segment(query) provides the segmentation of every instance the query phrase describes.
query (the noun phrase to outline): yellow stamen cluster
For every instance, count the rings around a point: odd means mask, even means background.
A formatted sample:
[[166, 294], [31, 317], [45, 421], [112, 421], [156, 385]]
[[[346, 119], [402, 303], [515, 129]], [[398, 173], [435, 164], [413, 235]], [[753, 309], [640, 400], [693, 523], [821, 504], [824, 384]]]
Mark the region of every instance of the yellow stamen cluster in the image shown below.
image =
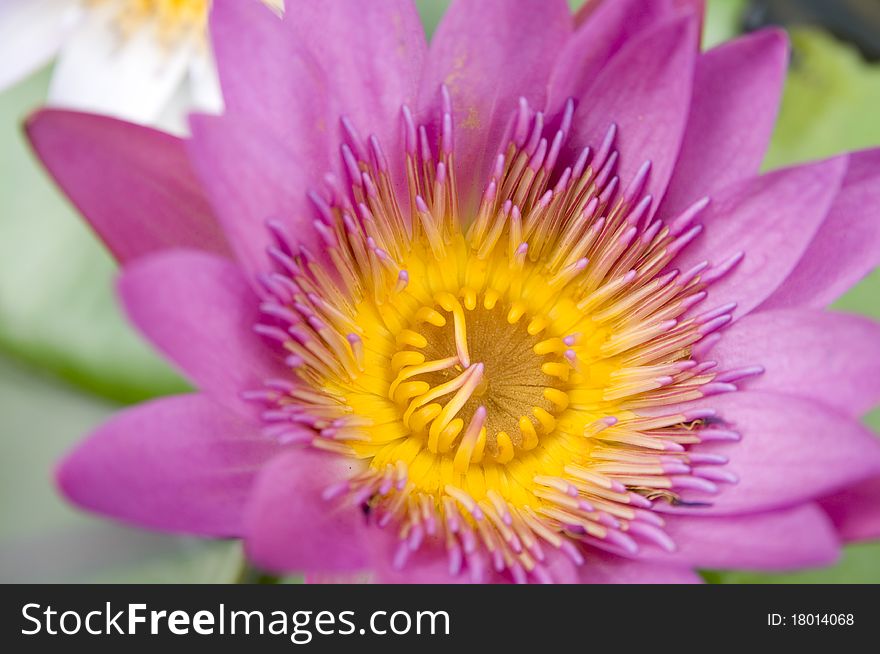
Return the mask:
[[401, 204], [386, 157], [373, 137], [366, 145], [345, 121], [349, 141], [342, 149], [351, 191], [337, 183], [331, 202], [314, 195], [324, 252], [320, 259], [274, 229], [279, 246], [269, 249], [277, 269], [263, 281], [271, 297], [262, 308], [271, 319], [260, 330], [284, 344], [299, 381], [288, 385], [279, 382], [261, 397], [273, 406], [266, 414], [269, 434], [302, 440], [302, 423], [312, 428], [305, 439], [313, 446], [363, 461], [364, 470], [328, 492], [328, 498], [343, 494], [368, 508], [380, 526], [396, 525], [401, 539], [400, 564], [429, 537], [447, 547], [453, 572], [466, 565], [476, 577], [489, 566], [520, 579], [545, 577], [543, 545], [560, 549], [580, 563], [579, 541], [633, 554], [644, 540], [671, 547], [648, 497], [678, 498], [678, 489], [716, 490], [688, 452], [708, 414], [640, 413], [730, 389], [712, 381], [716, 373], [691, 358], [693, 346], [730, 317], [725, 309], [692, 317], [688, 311], [705, 297], [706, 284], [724, 271], [703, 265], [686, 272], [665, 270], [678, 251], [700, 231], [689, 226], [705, 202], [668, 224], [650, 218], [651, 197], [639, 198], [650, 170], [647, 165], [623, 192], [615, 175], [614, 129], [597, 153], [588, 150], [561, 172], [554, 164], [571, 118], [570, 104], [554, 139], [543, 138], [543, 117], [521, 107], [519, 121], [530, 130], [512, 135], [478, 207], [468, 215], [459, 206], [451, 144], [451, 111], [445, 111], [436, 157], [424, 128], [416, 130], [405, 108], [407, 199]]

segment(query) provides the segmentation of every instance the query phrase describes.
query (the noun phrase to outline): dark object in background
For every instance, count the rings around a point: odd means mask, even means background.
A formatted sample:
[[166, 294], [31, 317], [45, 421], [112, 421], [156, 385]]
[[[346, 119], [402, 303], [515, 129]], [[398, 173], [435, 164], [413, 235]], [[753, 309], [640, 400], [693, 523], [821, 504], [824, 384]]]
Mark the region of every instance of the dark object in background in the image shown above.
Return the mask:
[[745, 31], [751, 31], [769, 25], [815, 25], [825, 29], [841, 39], [849, 42], [858, 47], [867, 59], [873, 61], [880, 61], [880, 0], [751, 0], [743, 18], [743, 27]]

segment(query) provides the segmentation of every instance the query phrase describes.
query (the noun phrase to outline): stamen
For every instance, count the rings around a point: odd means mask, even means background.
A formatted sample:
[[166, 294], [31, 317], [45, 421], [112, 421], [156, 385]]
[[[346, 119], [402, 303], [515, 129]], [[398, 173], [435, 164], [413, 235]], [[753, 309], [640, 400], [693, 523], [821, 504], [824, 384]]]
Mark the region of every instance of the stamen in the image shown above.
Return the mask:
[[459, 445], [453, 462], [455, 471], [461, 473], [467, 472], [475, 449], [479, 439], [486, 440], [485, 430], [486, 410], [485, 406], [479, 406], [475, 412]]
[[[760, 364], [727, 371], [705, 357], [732, 318], [735, 304], [704, 310], [714, 284], [743, 260], [741, 252], [713, 266], [705, 261], [681, 272], [672, 260], [704, 230], [698, 219], [710, 201], [705, 197], [668, 221], [647, 191], [652, 165], [646, 160], [631, 179], [618, 178], [617, 126], [612, 123], [598, 149], [581, 148], [575, 161], [563, 162], [575, 110], [571, 99], [555, 118], [533, 110], [524, 98], [513, 109], [507, 131], [475, 211], [460, 213], [454, 156], [455, 126], [451, 95], [445, 87], [440, 90], [441, 111], [426, 128], [405, 105], [400, 111], [404, 156], [390, 158], [375, 134], [363, 140], [352, 120], [342, 116], [341, 175], [326, 176], [321, 191], [308, 193], [322, 250], [320, 259], [291, 239], [279, 220], [267, 221], [270, 270], [258, 278], [263, 322], [254, 328], [291, 368], [290, 378], [267, 380], [264, 388], [243, 394], [260, 408], [266, 436], [350, 457], [359, 471], [325, 489], [324, 501], [359, 505], [376, 526], [392, 526], [399, 537], [392, 564], [405, 568], [412, 552], [439, 545], [445, 549], [452, 575], [466, 571], [474, 580], [499, 572], [518, 582], [552, 580], [544, 548], [556, 548], [577, 565], [591, 564], [582, 551], [597, 547], [637, 557], [645, 549], [673, 550], [656, 503], [700, 501], [736, 481], [723, 456], [696, 450], [702, 444], [740, 439], [710, 410], [657, 409], [732, 391], [764, 371]], [[408, 185], [401, 197], [397, 179]]]

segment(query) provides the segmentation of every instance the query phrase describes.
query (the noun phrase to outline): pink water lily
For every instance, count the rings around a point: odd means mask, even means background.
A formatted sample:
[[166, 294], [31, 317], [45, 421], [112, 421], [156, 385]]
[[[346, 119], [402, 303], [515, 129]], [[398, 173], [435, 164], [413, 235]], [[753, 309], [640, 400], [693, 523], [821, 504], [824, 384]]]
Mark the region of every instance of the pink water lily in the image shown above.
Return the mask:
[[880, 261], [880, 150], [865, 151], [757, 175], [776, 114], [787, 61], [786, 38], [778, 31], [758, 32], [700, 53], [700, 1], [594, 1], [574, 17], [563, 0], [455, 0], [428, 47], [416, 11], [408, 0], [288, 2], [283, 20], [254, 2], [214, 0], [210, 25], [227, 109], [223, 117], [193, 115], [187, 141], [104, 117], [45, 110], [30, 119], [27, 132], [45, 164], [123, 265], [119, 293], [132, 321], [200, 390], [126, 409], [95, 432], [59, 466], [58, 483], [68, 498], [84, 508], [153, 529], [243, 539], [252, 562], [271, 571], [302, 571], [322, 580], [351, 574], [381, 581], [694, 582], [699, 568], [781, 570], [831, 563], [845, 541], [880, 537], [880, 444], [858, 419], [880, 399], [880, 326], [865, 318], [823, 309]]

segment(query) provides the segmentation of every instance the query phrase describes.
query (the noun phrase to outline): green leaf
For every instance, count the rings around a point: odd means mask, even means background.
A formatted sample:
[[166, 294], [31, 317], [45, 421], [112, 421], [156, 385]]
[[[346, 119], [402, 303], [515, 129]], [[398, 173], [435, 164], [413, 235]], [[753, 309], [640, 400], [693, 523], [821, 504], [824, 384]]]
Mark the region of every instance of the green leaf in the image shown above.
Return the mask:
[[778, 122], [765, 163], [765, 168], [775, 168], [792, 163], [829, 156], [843, 151], [860, 149], [880, 145], [880, 122], [877, 118], [877, 108], [880, 103], [880, 66], [867, 64], [855, 48], [817, 29], [798, 28], [791, 30], [792, 62]]
[[428, 37], [432, 35], [449, 4], [450, 0], [415, 0], [416, 6], [419, 12]]
[[847, 547], [838, 563], [830, 567], [783, 574], [764, 574], [744, 572], [707, 573], [709, 583], [749, 583], [764, 584], [768, 583], [801, 584], [821, 583], [872, 584], [880, 583], [880, 542], [851, 545]]
[[702, 43], [704, 49], [708, 49], [737, 36], [741, 30], [742, 16], [748, 4], [748, 0], [711, 0], [707, 3]]
[[75, 210], [65, 200], [31, 154], [20, 128], [26, 113], [44, 102], [48, 81], [47, 70], [0, 95], [0, 237], [0, 348], [28, 363], [50, 371], [83, 388], [120, 401], [134, 401], [155, 395], [178, 392], [187, 388], [178, 375], [147, 346], [122, 317], [112, 290], [117, 266]]

